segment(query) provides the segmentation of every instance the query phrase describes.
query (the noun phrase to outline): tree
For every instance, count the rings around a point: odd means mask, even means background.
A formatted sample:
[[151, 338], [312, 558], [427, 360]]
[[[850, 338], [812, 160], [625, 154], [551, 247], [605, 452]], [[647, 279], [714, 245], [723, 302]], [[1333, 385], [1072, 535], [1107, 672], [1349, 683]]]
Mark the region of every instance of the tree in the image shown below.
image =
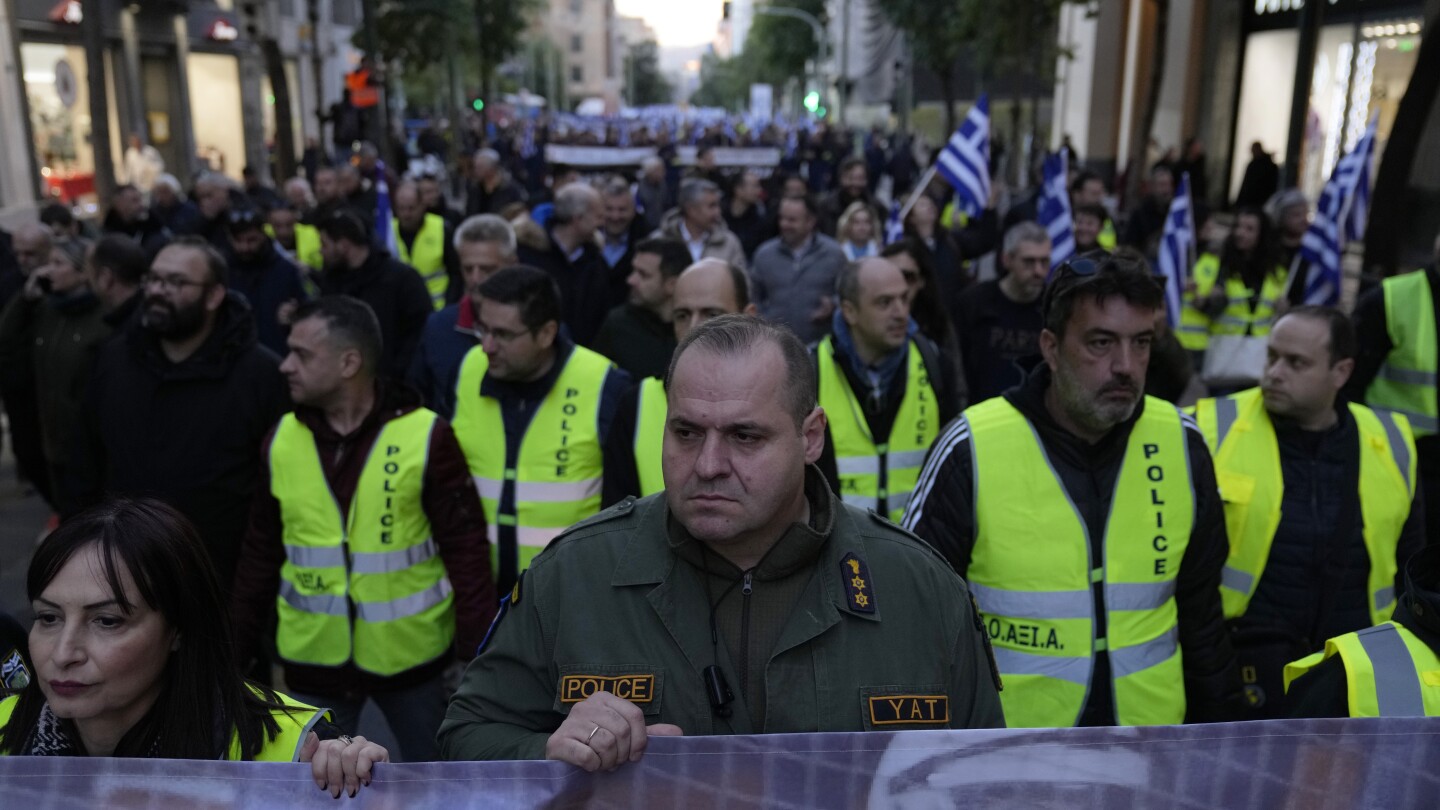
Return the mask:
[[[934, 0], [886, 0], [881, 6], [893, 24], [907, 35], [915, 63], [923, 66], [935, 74], [941, 86], [946, 132], [953, 132], [957, 127], [954, 105], [957, 89], [954, 85], [953, 66], [968, 44], [978, 38], [972, 23], [980, 14], [972, 2], [938, 7]], [[990, 19], [1003, 18], [1005, 14], [994, 14], [994, 4], [986, 4], [990, 11]]]
[[[744, 59], [751, 67], [754, 81], [780, 86], [791, 76], [804, 76], [806, 63], [818, 56], [818, 47], [813, 30], [806, 22], [794, 18], [756, 13], [745, 41]], [[772, 0], [764, 5], [793, 8], [811, 14], [824, 25], [827, 21], [825, 0]]]
[[703, 107], [722, 107], [733, 110], [743, 109], [752, 82], [753, 74], [746, 57], [736, 57], [721, 59], [711, 52], [702, 57], [699, 86], [689, 99], [692, 105]]
[[[379, 5], [376, 21], [379, 53], [384, 62], [402, 64], [407, 72], [420, 73], [441, 65], [449, 55], [439, 45], [453, 36], [456, 48], [463, 54], [476, 48], [476, 32], [467, 22], [466, 0], [411, 0], [407, 2], [390, 1]], [[355, 33], [356, 44], [364, 45], [366, 32], [361, 30]]]
[[[1366, 234], [1364, 267], [1370, 272], [1388, 276], [1398, 271], [1401, 250], [1407, 234], [1414, 232], [1413, 206], [1408, 193], [1410, 174], [1426, 125], [1440, 92], [1440, 38], [1425, 35], [1421, 41], [1410, 82], [1400, 102], [1376, 177]], [[1424, 31], [1431, 32], [1440, 24], [1440, 2], [1429, 0]]]
[[478, 34], [478, 43], [476, 50], [479, 66], [481, 95], [488, 100], [494, 93], [494, 78], [497, 68], [522, 47], [522, 39], [534, 18], [546, 5], [546, 0], [473, 0], [475, 29]]
[[660, 71], [657, 43], [646, 40], [633, 45], [625, 57], [625, 77], [629, 104], [636, 106], [645, 106], [655, 104], [667, 104], [673, 100], [674, 90], [671, 84]]

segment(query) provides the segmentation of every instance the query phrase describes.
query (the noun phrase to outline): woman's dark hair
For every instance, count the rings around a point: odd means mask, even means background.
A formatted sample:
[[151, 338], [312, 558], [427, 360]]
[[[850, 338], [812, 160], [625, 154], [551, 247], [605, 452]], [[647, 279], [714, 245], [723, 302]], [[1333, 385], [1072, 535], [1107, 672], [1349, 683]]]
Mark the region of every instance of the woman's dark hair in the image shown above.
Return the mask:
[[924, 335], [942, 347], [948, 345], [954, 330], [941, 301], [942, 291], [939, 285], [930, 251], [916, 237], [905, 237], [887, 246], [881, 252], [881, 257], [887, 258], [903, 254], [908, 256], [915, 262], [923, 285], [911, 303], [911, 315]]
[[[193, 524], [175, 509], [154, 499], [114, 499], [69, 519], [47, 537], [36, 550], [27, 573], [27, 595], [33, 603], [74, 555], [95, 546], [104, 578], [124, 613], [136, 608], [126, 597], [122, 572], [129, 572], [139, 598], [161, 615], [178, 640], [178, 647], [169, 654], [156, 703], [124, 737], [113, 756], [185, 759], [216, 759], [227, 754], [232, 732], [238, 735], [242, 760], [253, 760], [265, 743], [281, 731], [271, 712], [286, 709], [272, 690], [245, 682], [236, 660], [230, 626], [215, 568]], [[37, 678], [22, 692], [10, 722], [0, 732], [0, 751], [18, 753], [37, 724], [45, 700]]]
[[1260, 225], [1255, 249], [1247, 256], [1242, 254], [1235, 246], [1233, 232], [1225, 240], [1221, 257], [1221, 274], [1216, 283], [1223, 286], [1225, 278], [1232, 274], [1237, 274], [1251, 290], [1258, 290], [1269, 273], [1273, 272], [1281, 260], [1274, 227], [1261, 208], [1253, 206], [1240, 206], [1233, 213], [1237, 224], [1241, 217], [1254, 217]]

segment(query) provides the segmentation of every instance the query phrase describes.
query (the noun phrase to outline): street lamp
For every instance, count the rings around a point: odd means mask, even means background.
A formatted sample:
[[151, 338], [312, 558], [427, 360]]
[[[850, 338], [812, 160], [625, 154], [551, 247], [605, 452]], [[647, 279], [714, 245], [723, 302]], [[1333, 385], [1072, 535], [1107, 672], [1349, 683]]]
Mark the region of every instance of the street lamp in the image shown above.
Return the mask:
[[817, 42], [817, 64], [816, 71], [819, 82], [822, 102], [827, 83], [825, 79], [825, 64], [827, 60], [827, 45], [823, 27], [818, 19], [813, 15], [805, 11], [789, 7], [783, 7], [768, 5], [760, 5], [753, 8], [753, 13], [793, 18], [807, 23], [811, 28]]

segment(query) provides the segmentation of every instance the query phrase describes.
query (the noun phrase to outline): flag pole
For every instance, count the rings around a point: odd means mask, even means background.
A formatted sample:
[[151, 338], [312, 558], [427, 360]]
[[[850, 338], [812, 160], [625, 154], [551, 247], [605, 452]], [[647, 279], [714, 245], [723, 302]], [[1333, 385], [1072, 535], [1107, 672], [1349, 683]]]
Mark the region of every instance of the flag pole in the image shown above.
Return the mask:
[[900, 214], [900, 220], [903, 223], [914, 204], [918, 201], [919, 197], [928, 186], [937, 172], [938, 162], [931, 165], [921, 179], [916, 185], [909, 197]]
[[1292, 289], [1297, 279], [1302, 257], [1298, 250], [1289, 269], [1287, 280], [1279, 300], [1289, 302]]

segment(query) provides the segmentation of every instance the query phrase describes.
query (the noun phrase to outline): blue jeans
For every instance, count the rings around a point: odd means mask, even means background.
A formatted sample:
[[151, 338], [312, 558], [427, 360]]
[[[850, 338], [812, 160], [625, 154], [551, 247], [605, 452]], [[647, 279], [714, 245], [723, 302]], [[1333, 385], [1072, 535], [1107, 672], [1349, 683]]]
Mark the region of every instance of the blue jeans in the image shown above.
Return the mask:
[[[440, 760], [436, 737], [448, 703], [441, 676], [437, 676], [415, 686], [396, 691], [374, 692], [367, 698], [377, 705], [398, 742], [401, 757], [391, 753], [392, 761], [419, 762]], [[353, 734], [357, 728], [365, 700], [349, 700], [339, 697], [291, 692], [291, 697], [314, 706], [330, 708], [332, 721], [344, 732]]]

